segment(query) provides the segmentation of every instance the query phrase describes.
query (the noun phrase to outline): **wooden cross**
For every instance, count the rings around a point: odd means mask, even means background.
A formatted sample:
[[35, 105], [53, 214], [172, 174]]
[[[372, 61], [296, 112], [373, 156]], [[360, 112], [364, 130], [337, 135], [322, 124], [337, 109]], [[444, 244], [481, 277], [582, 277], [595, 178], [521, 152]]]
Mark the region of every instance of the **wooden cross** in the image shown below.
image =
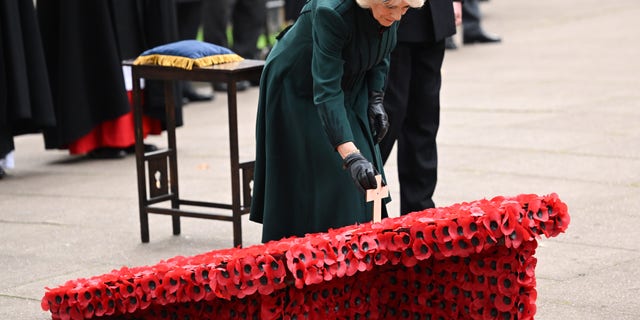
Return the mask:
[[369, 202], [373, 201], [373, 222], [381, 222], [381, 209], [382, 199], [389, 197], [389, 192], [387, 186], [382, 186], [381, 175], [376, 175], [375, 178], [377, 182], [377, 189], [366, 189], [366, 201]]

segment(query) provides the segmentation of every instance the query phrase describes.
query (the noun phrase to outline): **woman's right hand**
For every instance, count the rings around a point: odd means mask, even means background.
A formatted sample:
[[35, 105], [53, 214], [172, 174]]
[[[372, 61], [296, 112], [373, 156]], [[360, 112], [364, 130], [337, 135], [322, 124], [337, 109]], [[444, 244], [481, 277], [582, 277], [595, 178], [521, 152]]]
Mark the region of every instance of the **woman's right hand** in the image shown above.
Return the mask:
[[373, 189], [377, 188], [377, 183], [375, 178], [377, 171], [374, 167], [371, 162], [370, 162], [358, 152], [354, 152], [347, 155], [343, 160], [343, 164], [345, 169], [349, 170], [351, 176], [354, 182], [358, 188], [363, 192], [368, 189]]

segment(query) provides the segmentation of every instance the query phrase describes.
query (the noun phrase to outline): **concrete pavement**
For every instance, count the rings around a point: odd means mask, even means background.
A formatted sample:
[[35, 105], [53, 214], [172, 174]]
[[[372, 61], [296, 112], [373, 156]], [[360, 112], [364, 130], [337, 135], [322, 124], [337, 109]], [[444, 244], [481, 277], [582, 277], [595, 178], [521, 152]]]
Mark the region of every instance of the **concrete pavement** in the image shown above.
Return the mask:
[[[567, 232], [555, 238], [541, 240], [537, 253], [538, 302], [537, 319], [556, 320], [640, 319], [640, 266], [640, 124], [640, 4], [635, 0], [602, 1], [578, 0], [493, 0], [481, 3], [485, 29], [503, 36], [502, 44], [460, 46], [459, 50], [447, 52], [444, 68], [441, 128], [439, 135], [440, 174], [435, 200], [439, 206], [498, 195], [557, 192], [568, 205], [572, 220]], [[123, 266], [149, 265], [176, 255], [190, 255], [232, 246], [231, 223], [183, 218], [181, 236], [172, 236], [169, 216], [150, 216], [151, 243], [140, 243], [134, 156], [119, 160], [95, 160], [69, 156], [66, 151], [45, 151], [40, 134], [16, 137], [16, 166], [0, 184], [0, 319], [51, 319], [39, 306], [45, 287], [61, 285], [67, 280], [102, 274]], [[184, 110], [184, 126], [177, 130], [181, 194], [196, 199], [223, 201], [230, 199], [226, 99], [219, 93], [214, 102], [189, 104]], [[256, 87], [239, 95], [240, 161], [253, 160]], [[244, 246], [260, 242], [260, 226], [243, 218]], [[399, 199], [394, 155], [386, 167], [393, 198]], [[165, 144], [164, 136], [148, 138], [150, 143]], [[398, 202], [391, 203], [391, 212], [397, 212]]]

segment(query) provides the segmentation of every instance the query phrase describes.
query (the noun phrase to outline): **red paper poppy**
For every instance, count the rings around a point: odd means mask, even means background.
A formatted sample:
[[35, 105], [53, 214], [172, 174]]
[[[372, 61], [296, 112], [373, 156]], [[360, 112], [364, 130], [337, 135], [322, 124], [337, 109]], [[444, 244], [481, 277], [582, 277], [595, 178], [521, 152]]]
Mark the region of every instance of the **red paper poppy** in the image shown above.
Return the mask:
[[156, 298], [157, 296], [156, 291], [157, 289], [160, 285], [160, 281], [157, 276], [157, 274], [149, 274], [144, 277], [140, 279], [139, 285], [142, 290], [145, 294], [151, 298]]
[[443, 243], [451, 240], [456, 232], [458, 226], [454, 221], [450, 220], [438, 220], [435, 231], [436, 239], [441, 243]]
[[412, 251], [414, 255], [417, 260], [425, 260], [431, 257], [431, 250], [428, 245], [423, 238], [414, 238], [412, 245]]
[[498, 294], [495, 299], [495, 305], [498, 310], [498, 311], [503, 312], [514, 313], [515, 306], [514, 304], [515, 302], [513, 296], [509, 296], [500, 294]]
[[[391, 251], [395, 251], [399, 252], [403, 251], [409, 247], [411, 242], [411, 238], [409, 233], [402, 231], [397, 232], [393, 234], [389, 242], [385, 243], [385, 249]], [[388, 240], [390, 239], [385, 239]]]
[[469, 241], [471, 245], [472, 245], [475, 252], [476, 253], [480, 253], [484, 248], [486, 244], [485, 245], [485, 240], [486, 236], [484, 235], [485, 234], [480, 232], [474, 235], [473, 235]]
[[478, 231], [478, 226], [474, 217], [470, 216], [461, 216], [457, 218], [457, 225], [455, 234], [457, 238], [462, 237], [466, 239], [471, 239]]
[[[185, 270], [180, 268], [175, 268], [168, 271], [164, 276], [162, 282], [162, 286], [164, 287], [168, 294], [172, 294], [176, 292], [180, 286], [182, 281], [182, 277], [189, 278], [189, 276]], [[129, 289], [127, 287], [127, 292]]]
[[503, 273], [498, 276], [498, 289], [501, 294], [506, 296], [513, 297], [519, 291], [518, 281], [516, 277], [513, 273]]
[[519, 297], [519, 302], [517, 306], [517, 310], [519, 315], [519, 319], [533, 319], [537, 309], [536, 304], [537, 293], [534, 288], [526, 294], [521, 294]]
[[478, 221], [482, 222], [488, 235], [491, 239], [496, 240], [502, 236], [501, 229], [502, 220], [503, 218], [497, 210], [492, 210], [490, 211], [485, 211], [486, 214], [483, 216], [478, 218]]
[[349, 277], [354, 275], [357, 272], [360, 265], [359, 261], [352, 253], [346, 256], [345, 255], [344, 263], [346, 267], [346, 270], [345, 275], [349, 276]]
[[516, 225], [513, 232], [509, 235], [505, 235], [505, 245], [508, 247], [516, 248], [520, 247], [522, 243], [530, 241], [532, 237], [528, 230], [524, 228], [520, 225]]
[[505, 201], [503, 204], [503, 216], [501, 226], [502, 234], [507, 235], [511, 234], [516, 226], [522, 214], [521, 212], [522, 208], [518, 202], [514, 201]]
[[418, 261], [413, 251], [412, 247], [410, 247], [402, 251], [401, 256], [401, 261], [404, 266], [408, 267], [412, 267], [416, 265]]
[[546, 206], [542, 206], [536, 211], [532, 211], [533, 213], [532, 218], [533, 216], [533, 219], [538, 221], [545, 222], [549, 220], [549, 210]]
[[375, 253], [378, 249], [378, 244], [375, 233], [370, 232], [370, 233], [360, 235], [357, 240], [358, 240], [358, 251], [360, 253], [355, 256], [361, 259], [370, 253]]

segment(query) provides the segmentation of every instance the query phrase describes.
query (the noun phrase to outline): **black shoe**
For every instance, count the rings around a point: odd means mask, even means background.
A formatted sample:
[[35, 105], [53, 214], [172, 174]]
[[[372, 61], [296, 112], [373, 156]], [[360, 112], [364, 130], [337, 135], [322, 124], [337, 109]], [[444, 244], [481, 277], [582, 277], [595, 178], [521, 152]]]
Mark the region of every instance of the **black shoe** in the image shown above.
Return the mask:
[[480, 33], [467, 34], [463, 34], [463, 44], [484, 43], [497, 43], [501, 42], [501, 38], [498, 36], [487, 33], [483, 31], [478, 32]]
[[445, 49], [450, 50], [455, 50], [458, 48], [453, 38], [449, 37], [445, 39]]
[[[154, 151], [158, 150], [158, 147], [156, 145], [150, 144], [144, 144], [143, 148], [145, 153]], [[124, 149], [127, 154], [134, 154], [135, 152], [135, 144], [131, 146], [125, 149]]]
[[183, 96], [186, 102], [193, 102], [210, 101], [214, 99], [214, 95], [210, 94], [203, 94], [199, 93], [195, 90], [193, 88], [189, 89], [184, 88], [183, 92]]
[[98, 148], [91, 151], [86, 155], [90, 158], [97, 159], [120, 159], [126, 157], [127, 153], [124, 148], [120, 148], [104, 147], [102, 148]]
[[0, 167], [0, 179], [4, 178], [6, 174], [6, 173], [2, 167]]
[[[236, 89], [238, 92], [243, 91], [249, 88], [251, 84], [250, 83], [249, 81], [244, 80], [242, 81], [238, 81], [236, 84]], [[213, 86], [214, 91], [226, 92], [227, 90], [227, 84], [225, 83], [214, 83]]]

